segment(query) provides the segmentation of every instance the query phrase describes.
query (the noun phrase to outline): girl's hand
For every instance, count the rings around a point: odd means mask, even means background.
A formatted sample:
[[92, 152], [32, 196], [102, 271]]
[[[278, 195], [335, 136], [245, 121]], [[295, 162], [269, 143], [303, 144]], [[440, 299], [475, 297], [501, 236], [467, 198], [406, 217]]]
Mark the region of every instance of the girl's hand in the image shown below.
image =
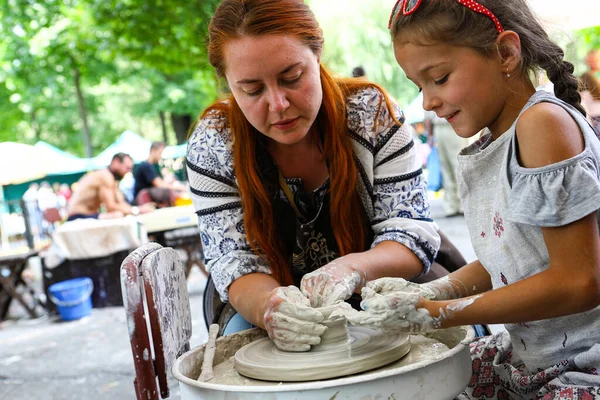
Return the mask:
[[466, 286], [458, 280], [445, 276], [434, 281], [418, 284], [411, 282], [401, 278], [381, 278], [367, 283], [366, 286], [375, 292], [382, 295], [396, 292], [415, 293], [424, 298], [430, 300], [445, 300], [459, 298], [467, 294]]
[[356, 291], [362, 288], [366, 282], [366, 273], [357, 269], [350, 260], [349, 256], [339, 258], [316, 270], [303, 276], [300, 286], [300, 290], [309, 299], [312, 307], [321, 307], [337, 303], [346, 300]]
[[436, 298], [436, 293], [426, 284], [419, 284], [408, 281], [402, 278], [381, 278], [373, 281], [369, 281], [365, 286], [370, 289], [376, 294], [385, 295], [397, 292], [403, 292], [408, 294], [413, 293], [430, 300]]
[[266, 303], [264, 315], [264, 325], [269, 336], [278, 348], [282, 350], [295, 352], [308, 351], [312, 345], [320, 344], [321, 338], [327, 327], [319, 323], [323, 320], [323, 315], [315, 309], [311, 308], [308, 300], [295, 285], [287, 287], [278, 287], [271, 292]]
[[429, 312], [424, 306], [427, 300], [415, 293], [401, 291], [397, 292], [392, 292], [382, 295], [377, 293], [368, 287], [364, 287], [362, 291], [363, 300], [360, 305], [365, 311], [360, 312], [349, 308], [342, 309], [343, 314], [348, 320], [348, 322], [354, 325], [361, 325], [388, 333], [406, 332], [409, 333], [419, 333], [432, 331], [440, 327], [439, 320], [431, 316]]

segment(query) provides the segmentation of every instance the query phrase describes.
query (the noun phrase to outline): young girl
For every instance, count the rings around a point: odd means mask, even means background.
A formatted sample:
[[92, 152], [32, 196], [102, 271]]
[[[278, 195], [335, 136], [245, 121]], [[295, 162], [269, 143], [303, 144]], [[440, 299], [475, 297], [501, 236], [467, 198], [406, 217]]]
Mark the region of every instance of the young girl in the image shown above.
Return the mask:
[[[384, 278], [369, 283], [363, 290], [363, 312], [349, 316], [350, 321], [388, 330], [422, 331], [468, 324], [504, 323], [508, 331], [478, 340], [471, 345], [473, 376], [461, 399], [600, 399], [600, 245], [596, 212], [600, 205], [600, 144], [583, 114], [572, 65], [563, 60], [563, 51], [549, 39], [524, 0], [402, 0], [394, 8], [390, 21], [396, 59], [406, 74], [423, 92], [425, 108], [448, 120], [459, 137], [469, 138], [485, 128], [483, 137], [459, 154], [459, 191], [474, 248], [479, 259], [467, 265], [446, 278], [419, 286], [397, 278]], [[542, 91], [536, 92], [531, 78], [538, 68], [544, 69], [554, 84], [556, 96]]]

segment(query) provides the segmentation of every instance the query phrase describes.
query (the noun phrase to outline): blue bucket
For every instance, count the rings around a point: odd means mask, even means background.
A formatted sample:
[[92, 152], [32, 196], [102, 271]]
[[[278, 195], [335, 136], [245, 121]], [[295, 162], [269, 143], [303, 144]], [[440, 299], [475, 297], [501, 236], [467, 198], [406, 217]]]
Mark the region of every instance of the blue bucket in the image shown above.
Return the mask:
[[90, 314], [92, 307], [91, 296], [93, 289], [93, 282], [91, 278], [86, 277], [76, 278], [64, 281], [54, 284], [49, 287], [50, 299], [56, 305], [62, 320], [67, 321], [76, 320], [81, 318]]

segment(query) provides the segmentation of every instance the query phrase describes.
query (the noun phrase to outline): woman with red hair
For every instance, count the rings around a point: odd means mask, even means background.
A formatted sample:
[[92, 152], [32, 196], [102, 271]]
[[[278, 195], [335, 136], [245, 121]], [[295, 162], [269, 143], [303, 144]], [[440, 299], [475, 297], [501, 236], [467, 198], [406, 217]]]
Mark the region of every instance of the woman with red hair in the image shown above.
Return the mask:
[[318, 343], [325, 328], [321, 323], [322, 315], [312, 308], [347, 300], [369, 280], [387, 276], [411, 279], [428, 273], [440, 245], [440, 237], [430, 215], [425, 182], [410, 130], [403, 123], [403, 114], [381, 87], [362, 79], [334, 78], [320, 63], [323, 44], [322, 32], [312, 12], [302, 0], [224, 0], [215, 12], [209, 27], [208, 58], [219, 76], [225, 78], [231, 91], [230, 97], [207, 108], [201, 116], [188, 143], [187, 161], [189, 181], [197, 213], [209, 272], [222, 301], [229, 301], [241, 319], [265, 329], [280, 349], [303, 352]]

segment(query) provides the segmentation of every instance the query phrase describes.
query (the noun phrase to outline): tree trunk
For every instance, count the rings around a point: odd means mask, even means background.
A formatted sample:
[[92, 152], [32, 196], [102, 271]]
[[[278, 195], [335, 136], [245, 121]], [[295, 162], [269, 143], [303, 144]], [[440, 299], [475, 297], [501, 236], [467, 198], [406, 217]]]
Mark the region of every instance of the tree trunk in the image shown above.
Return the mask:
[[192, 116], [188, 114], [175, 114], [171, 113], [171, 122], [175, 132], [177, 141], [177, 144], [181, 144], [187, 141], [187, 134], [192, 122]]
[[161, 125], [162, 132], [163, 138], [163, 142], [166, 144], [168, 144], [168, 140], [166, 124], [165, 113], [162, 111], [160, 111], [159, 114]]
[[30, 114], [32, 128], [34, 129], [35, 139], [36, 137], [36, 142], [41, 140], [41, 129], [36, 116], [36, 111], [32, 110]]
[[84, 142], [85, 148], [85, 154], [88, 158], [92, 157], [91, 137], [89, 128], [88, 124], [87, 113], [81, 88], [80, 76], [80, 72], [78, 68], [74, 66], [74, 81], [76, 92], [76, 96], [78, 104], [79, 112], [80, 117], [82, 121], [82, 134]]

